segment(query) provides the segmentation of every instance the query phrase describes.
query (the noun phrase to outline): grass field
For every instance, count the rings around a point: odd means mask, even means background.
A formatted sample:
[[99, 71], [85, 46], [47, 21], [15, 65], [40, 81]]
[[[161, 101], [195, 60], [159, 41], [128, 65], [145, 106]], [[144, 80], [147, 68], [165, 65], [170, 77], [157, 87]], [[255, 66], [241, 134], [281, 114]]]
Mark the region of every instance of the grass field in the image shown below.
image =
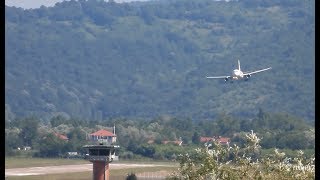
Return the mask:
[[46, 166], [65, 165], [81, 164], [85, 164], [89, 163], [88, 161], [81, 159], [59, 159], [41, 158], [21, 158], [11, 157], [9, 158], [5, 158], [5, 167], [6, 169], [11, 168], [20, 168], [29, 167]]
[[85, 180], [92, 179], [92, 172], [79, 172], [77, 173], [56, 174], [41, 175], [33, 176], [12, 176], [4, 178], [7, 180], [41, 180], [45, 179], [46, 180], [74, 180], [78, 179], [81, 180]]

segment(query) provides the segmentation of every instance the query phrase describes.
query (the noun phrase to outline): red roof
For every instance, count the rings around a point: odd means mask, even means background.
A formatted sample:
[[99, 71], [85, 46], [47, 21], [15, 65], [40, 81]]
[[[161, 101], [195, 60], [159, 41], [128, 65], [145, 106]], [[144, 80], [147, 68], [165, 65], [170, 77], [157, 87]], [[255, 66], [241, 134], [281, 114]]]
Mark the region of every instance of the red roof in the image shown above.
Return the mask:
[[214, 139], [211, 137], [200, 137], [200, 142], [208, 142]]
[[222, 144], [226, 144], [230, 142], [230, 138], [222, 137], [221, 137], [217, 139], [218, 142]]
[[200, 137], [200, 142], [208, 142], [214, 140], [222, 144], [226, 144], [230, 142], [230, 138], [224, 137], [218, 136], [220, 137]]
[[106, 130], [102, 129], [103, 130], [100, 130], [89, 135], [96, 136], [116, 136], [116, 135]]
[[64, 140], [68, 140], [68, 137], [65, 136], [61, 134], [55, 133], [54, 133], [58, 138]]

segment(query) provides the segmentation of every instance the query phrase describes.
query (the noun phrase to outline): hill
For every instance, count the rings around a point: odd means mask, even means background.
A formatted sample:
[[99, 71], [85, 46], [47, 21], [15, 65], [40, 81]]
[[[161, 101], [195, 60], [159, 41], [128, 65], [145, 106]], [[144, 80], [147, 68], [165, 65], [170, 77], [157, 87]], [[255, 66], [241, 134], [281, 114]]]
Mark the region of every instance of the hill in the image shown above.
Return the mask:
[[[204, 0], [179, 0], [123, 3], [107, 2], [95, 0], [75, 0], [58, 3], [53, 7], [28, 10], [5, 6], [5, 91], [6, 117], [25, 116], [32, 114], [45, 118], [58, 114], [97, 120], [114, 117], [150, 118], [165, 115], [184, 117], [195, 119], [212, 119], [222, 112], [247, 117], [257, 114], [259, 108], [272, 112], [285, 112], [314, 122], [314, 107], [315, 89], [314, 85], [315, 41], [314, 1], [251, 1], [245, 0], [228, 2]], [[252, 77], [250, 81], [230, 84], [206, 79], [206, 75], [224, 75], [235, 67], [237, 59], [240, 59], [244, 70], [253, 70], [270, 66], [274, 68], [268, 73], [262, 73]]]

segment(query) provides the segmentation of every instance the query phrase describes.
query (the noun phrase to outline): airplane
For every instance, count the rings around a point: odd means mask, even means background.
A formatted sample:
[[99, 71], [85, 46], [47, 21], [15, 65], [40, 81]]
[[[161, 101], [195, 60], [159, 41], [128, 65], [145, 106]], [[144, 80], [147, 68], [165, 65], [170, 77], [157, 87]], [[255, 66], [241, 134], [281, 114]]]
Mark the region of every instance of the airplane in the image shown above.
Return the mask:
[[228, 81], [233, 82], [233, 80], [238, 80], [242, 79], [247, 80], [252, 76], [250, 75], [257, 73], [269, 70], [269, 69], [273, 69], [270, 67], [263, 69], [250, 72], [245, 72], [241, 71], [240, 64], [240, 60], [238, 60], [238, 69], [234, 69], [232, 75], [230, 76], [213, 76], [215, 77], [208, 76], [205, 78], [212, 79], [224, 79], [226, 83]]

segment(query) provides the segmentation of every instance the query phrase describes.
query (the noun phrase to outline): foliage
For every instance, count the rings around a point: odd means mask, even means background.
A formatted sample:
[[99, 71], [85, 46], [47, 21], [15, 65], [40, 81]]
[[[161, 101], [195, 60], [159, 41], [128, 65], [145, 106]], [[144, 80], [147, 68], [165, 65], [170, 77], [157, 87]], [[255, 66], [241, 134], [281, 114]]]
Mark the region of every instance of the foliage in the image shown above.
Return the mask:
[[193, 136], [192, 137], [192, 143], [196, 144], [200, 144], [200, 134], [199, 136], [198, 132], [194, 132]]
[[[315, 128], [301, 119], [283, 114], [278, 113], [274, 114], [266, 112], [261, 109], [263, 116], [259, 113], [251, 120], [238, 118], [230, 115], [221, 115], [216, 119], [208, 120], [191, 121], [187, 118], [159, 117], [152, 120], [122, 119], [117, 118], [101, 121], [91, 121], [72, 118], [68, 119], [59, 117], [53, 117], [50, 123], [42, 122], [35, 117], [18, 118], [8, 123], [5, 129], [5, 148], [6, 156], [13, 156], [21, 154], [17, 149], [26, 145], [25, 142], [31, 142], [31, 148], [33, 151], [28, 154], [44, 157], [54, 157], [63, 156], [68, 152], [77, 152], [81, 154], [85, 153], [82, 146], [87, 144], [87, 135], [101, 129], [111, 130], [107, 127], [116, 127], [117, 141], [121, 148], [117, 154], [123, 159], [144, 159], [146, 158], [160, 160], [176, 160], [178, 155], [185, 152], [192, 152], [193, 149], [202, 144], [200, 141], [200, 136], [206, 136], [210, 137], [217, 136], [229, 137], [231, 140], [231, 145], [236, 145], [245, 149], [246, 137], [246, 133], [252, 129], [257, 129], [257, 135], [264, 137], [260, 142], [263, 151], [253, 156], [266, 156], [268, 149], [273, 148], [283, 149], [289, 157], [293, 157], [292, 151], [302, 149], [306, 151], [306, 156], [310, 157], [315, 148]], [[176, 141], [182, 140], [182, 147], [175, 144], [163, 144], [163, 141]], [[69, 140], [65, 141], [58, 138], [54, 133], [58, 133], [67, 136]], [[238, 125], [230, 129], [227, 128], [230, 122]], [[259, 118], [263, 117], [263, 121]]]
[[126, 180], [137, 180], [137, 178], [135, 174], [133, 173], [129, 174], [128, 173], [128, 177], [127, 175]]
[[19, 134], [19, 138], [24, 146], [30, 146], [34, 145], [34, 142], [36, 142], [38, 137], [38, 131], [39, 119], [38, 119], [34, 117], [29, 117], [31, 118], [26, 118], [19, 121], [19, 126], [18, 126], [21, 130]]
[[43, 138], [40, 142], [39, 151], [35, 156], [44, 157], [62, 157], [63, 154], [67, 152], [66, 148], [66, 142], [62, 141], [56, 136], [53, 134], [49, 134], [48, 136]]
[[[6, 120], [12, 120], [16, 117], [25, 117], [34, 114], [47, 120], [58, 114], [70, 117], [97, 120], [122, 117], [152, 119], [164, 115], [182, 118], [188, 117], [194, 120], [209, 120], [217, 117], [224, 112], [242, 118], [249, 118], [255, 115], [257, 108], [261, 107], [269, 112], [285, 112], [312, 122], [315, 114], [314, 104], [315, 94], [314, 88], [315, 60], [315, 29], [314, 0], [310, 1], [291, 0], [287, 1], [249, 1], [175, 0], [168, 0], [145, 2], [119, 3], [97, 0], [64, 1], [48, 8], [26, 9], [5, 6], [5, 87]], [[223, 84], [218, 81], [207, 81], [205, 75], [222, 75], [228, 73], [234, 66], [236, 59], [240, 59], [245, 71], [272, 65], [273, 70], [268, 73], [258, 75], [246, 83]], [[221, 128], [222, 133], [231, 134], [230, 128], [237, 128], [238, 124], [227, 124]], [[190, 124], [175, 125], [175, 121], [170, 123], [181, 130]], [[234, 119], [222, 119], [232, 123]], [[187, 141], [192, 141], [189, 135]]]
[[211, 146], [196, 149], [195, 155], [184, 154], [179, 156], [180, 166], [179, 170], [171, 175], [170, 179], [315, 179], [315, 165], [314, 158], [306, 159], [303, 155], [303, 151], [298, 151], [297, 155], [293, 159], [285, 157], [285, 153], [281, 152], [277, 149], [274, 150], [274, 153], [265, 158], [260, 159], [255, 156], [260, 150], [259, 142], [262, 140], [252, 131], [251, 133], [247, 133], [246, 136], [247, 143], [245, 147], [241, 148], [237, 146], [229, 147], [224, 147], [216, 143], [212, 149]]

